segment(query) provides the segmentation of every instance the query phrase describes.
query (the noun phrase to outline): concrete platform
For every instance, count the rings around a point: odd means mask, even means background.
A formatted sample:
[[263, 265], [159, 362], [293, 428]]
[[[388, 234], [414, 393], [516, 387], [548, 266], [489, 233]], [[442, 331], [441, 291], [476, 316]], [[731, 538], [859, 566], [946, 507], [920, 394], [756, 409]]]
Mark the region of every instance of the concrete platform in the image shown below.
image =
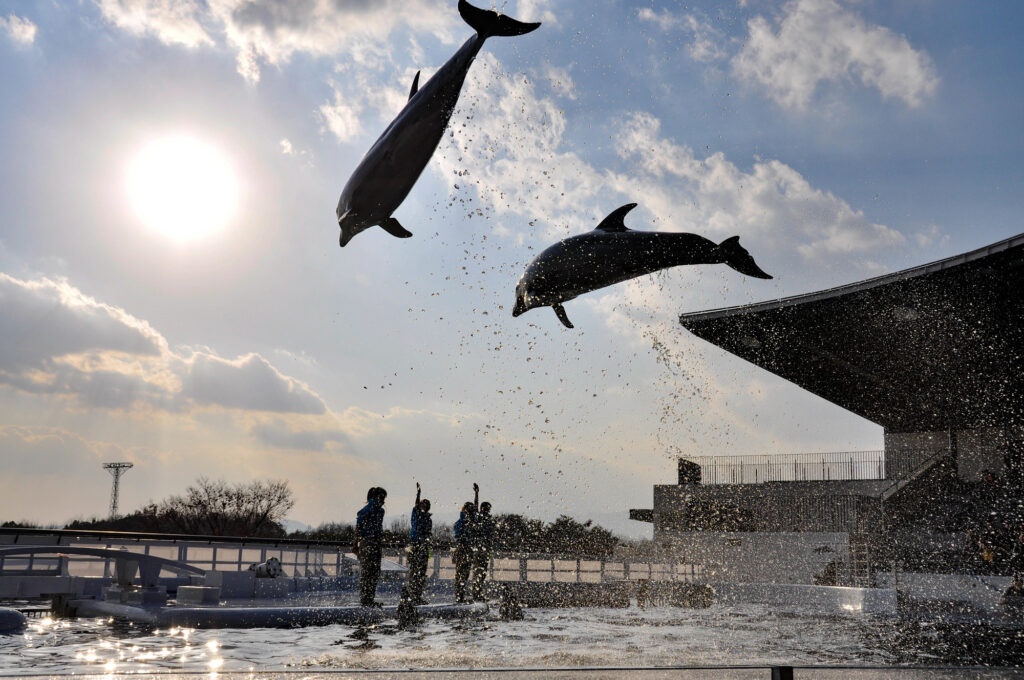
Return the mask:
[[[404, 680], [689, 680], [767, 680], [779, 677], [791, 677], [797, 680], [830, 680], [1018, 680], [1024, 678], [1024, 669], [1008, 668], [948, 667], [926, 668], [826, 667], [800, 667], [792, 669], [792, 676], [774, 675], [771, 667], [734, 666], [710, 668], [688, 667], [638, 668], [609, 668], [453, 669], [419, 670], [398, 669], [374, 670], [303, 671], [299, 674], [288, 672], [244, 672], [219, 672], [215, 674], [218, 680], [250, 680], [254, 677], [264, 680], [294, 680], [299, 677], [305, 680], [386, 680], [392, 678]], [[210, 678], [211, 673], [158, 673], [75, 675], [76, 680], [194, 680]], [[45, 678], [69, 678], [69, 675], [32, 675], [18, 674], [18, 677]]]

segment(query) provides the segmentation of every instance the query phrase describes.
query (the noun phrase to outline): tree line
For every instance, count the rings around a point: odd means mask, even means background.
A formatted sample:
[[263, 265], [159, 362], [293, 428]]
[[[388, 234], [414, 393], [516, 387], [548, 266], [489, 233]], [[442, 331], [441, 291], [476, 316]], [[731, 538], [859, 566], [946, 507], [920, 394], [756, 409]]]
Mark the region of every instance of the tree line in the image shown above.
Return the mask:
[[[295, 506], [293, 494], [286, 480], [259, 480], [236, 484], [201, 477], [182, 494], [171, 496], [158, 503], [150, 503], [136, 511], [117, 518], [76, 520], [66, 524], [66, 529], [190, 534], [216, 536], [289, 538], [312, 540], [328, 540], [351, 544], [355, 541], [354, 523], [325, 523], [314, 529], [287, 533], [283, 525], [284, 516]], [[610, 531], [589, 521], [580, 522], [564, 514], [551, 522], [510, 513], [496, 515], [492, 552], [525, 553], [549, 553], [570, 556], [608, 556], [620, 542]], [[400, 550], [409, 542], [409, 521], [404, 518], [393, 522], [384, 532], [384, 546]], [[455, 541], [452, 526], [445, 524], [435, 524], [433, 545], [437, 549], [450, 549]], [[5, 522], [3, 526], [26, 526], [15, 522]]]
[[[589, 520], [582, 523], [564, 514], [548, 524], [541, 520], [510, 513], [495, 515], [495, 530], [491, 548], [493, 552], [524, 553], [548, 553], [572, 556], [591, 556], [595, 557], [611, 555], [619, 541], [610, 531], [594, 524]], [[315, 540], [329, 540], [343, 542], [354, 542], [355, 530], [353, 523], [328, 523], [311, 530], [294, 532], [288, 537]], [[383, 544], [393, 549], [407, 546], [409, 538], [409, 528], [407, 520], [399, 520], [384, 530]], [[437, 549], [451, 549], [454, 541], [452, 526], [445, 524], [436, 524], [433, 533], [433, 546]]]
[[257, 480], [246, 483], [231, 484], [223, 480], [211, 480], [202, 476], [181, 495], [173, 495], [158, 503], [151, 503], [132, 513], [116, 518], [84, 520], [76, 520], [67, 525], [67, 529], [85, 529], [246, 537], [284, 537], [286, 533], [282, 522], [295, 503], [291, 489], [286, 480]]

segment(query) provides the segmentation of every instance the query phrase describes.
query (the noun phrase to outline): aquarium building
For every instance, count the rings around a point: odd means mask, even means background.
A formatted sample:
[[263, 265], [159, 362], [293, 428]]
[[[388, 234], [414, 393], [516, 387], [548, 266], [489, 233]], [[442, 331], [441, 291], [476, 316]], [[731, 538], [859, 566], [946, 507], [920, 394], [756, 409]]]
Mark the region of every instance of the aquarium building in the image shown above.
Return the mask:
[[739, 579], [762, 579], [759, 569], [777, 566], [786, 554], [807, 553], [810, 564], [792, 579], [821, 578], [821, 568], [834, 561], [856, 576], [859, 562], [877, 561], [878, 554], [894, 555], [898, 544], [913, 554], [915, 546], [940, 554], [954, 550], [971, 515], [994, 511], [985, 500], [1019, 495], [1024, 439], [1022, 379], [1024, 364], [1024, 299], [1024, 238], [1022, 234], [979, 249], [925, 265], [831, 289], [773, 301], [682, 315], [679, 322], [694, 335], [884, 427], [884, 451], [810, 456], [784, 455], [680, 461], [679, 484], [655, 486], [653, 509], [630, 511], [633, 519], [653, 522], [655, 540], [663, 549], [720, 564], [746, 562]]

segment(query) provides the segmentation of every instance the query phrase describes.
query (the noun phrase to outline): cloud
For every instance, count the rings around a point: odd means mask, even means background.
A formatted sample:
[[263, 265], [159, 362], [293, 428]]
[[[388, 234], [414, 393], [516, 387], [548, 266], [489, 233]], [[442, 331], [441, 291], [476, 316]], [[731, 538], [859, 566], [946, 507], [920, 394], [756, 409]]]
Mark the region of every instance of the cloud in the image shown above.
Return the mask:
[[905, 38], [882, 26], [872, 25], [834, 0], [792, 0], [784, 6], [777, 33], [768, 19], [758, 16], [748, 22], [749, 37], [741, 51], [732, 60], [733, 73], [740, 80], [760, 86], [783, 108], [805, 111], [822, 83], [858, 80], [865, 86], [876, 88], [884, 97], [901, 99], [908, 107], [917, 107], [938, 88], [939, 80], [929, 57], [924, 51], [915, 50]]
[[[543, 0], [519, 0], [518, 6], [513, 16], [518, 20], [525, 22], [541, 22], [547, 25], [558, 25], [557, 16], [549, 9], [541, 9], [540, 6], [547, 3]], [[502, 11], [508, 12], [508, 10], [498, 9]]]
[[[646, 205], [656, 215], [673, 215], [676, 224], [722, 237], [737, 233], [781, 246], [795, 241], [799, 252], [810, 260], [826, 255], [868, 253], [903, 243], [905, 237], [889, 227], [874, 223], [832, 193], [816, 189], [795, 169], [777, 160], [757, 161], [750, 172], [744, 172], [719, 152], [700, 160], [688, 149], [660, 136], [660, 121], [647, 113], [634, 113], [623, 121], [616, 143], [620, 157], [634, 161], [648, 181], [638, 183]], [[621, 177], [620, 185], [630, 181]]]
[[323, 125], [320, 132], [329, 131], [341, 142], [348, 142], [365, 133], [360, 117], [367, 111], [373, 112], [379, 119], [389, 121], [400, 112], [407, 102], [409, 89], [417, 71], [420, 71], [420, 82], [425, 83], [433, 74], [433, 69], [400, 68], [388, 60], [367, 57], [365, 52], [362, 60], [338, 65], [335, 69], [335, 77], [328, 80], [333, 92], [333, 101], [322, 104], [317, 111]]
[[63, 477], [73, 474], [97, 472], [100, 462], [115, 460], [122, 461], [133, 461], [133, 455], [121, 446], [103, 442], [90, 441], [79, 435], [60, 428], [51, 427], [35, 428], [10, 425], [0, 425], [0, 449], [3, 453], [4, 469], [17, 470], [20, 475], [55, 475]]
[[700, 62], [709, 62], [724, 59], [728, 55], [724, 45], [726, 39], [722, 32], [718, 30], [705, 18], [692, 14], [677, 15], [665, 9], [660, 12], [647, 8], [641, 8], [638, 12], [638, 19], [655, 24], [662, 32], [669, 32], [677, 29], [690, 34], [693, 39], [687, 46], [687, 51], [691, 58]]
[[576, 86], [567, 68], [561, 67], [557, 67], [549, 64], [542, 70], [542, 75], [548, 82], [549, 87], [558, 95], [566, 99], [573, 100], [577, 100]]
[[29, 45], [34, 42], [37, 32], [37, 27], [31, 20], [20, 17], [12, 13], [5, 18], [0, 16], [0, 29], [4, 30], [15, 43], [22, 45]]
[[68, 396], [87, 406], [110, 409], [127, 409], [137, 404], [178, 413], [204, 407], [277, 413], [324, 414], [327, 410], [321, 398], [302, 382], [282, 374], [270, 362], [254, 353], [231, 360], [222, 358], [209, 351], [195, 351], [185, 355], [170, 350], [166, 339], [148, 324], [121, 309], [90, 298], [65, 280], [40, 279], [26, 282], [0, 272], [0, 383], [30, 393]]
[[184, 362], [188, 368], [182, 376], [181, 396], [201, 405], [217, 405], [225, 408], [282, 413], [324, 414], [326, 409], [322, 400], [301, 382], [283, 375], [265, 359], [254, 353], [234, 360], [228, 360], [209, 354], [197, 352]]
[[[556, 97], [544, 96], [532, 82], [503, 74], [493, 56], [480, 57], [465, 88], [470, 93], [472, 125], [452, 125], [453, 137], [435, 157], [434, 166], [446, 180], [462, 175], [458, 191], [470, 192], [494, 214], [517, 214], [542, 227], [537, 235], [546, 240], [592, 229], [596, 222], [619, 203], [636, 202], [655, 219], [655, 229], [696, 232], [718, 240], [737, 234], [788, 255], [795, 245], [804, 260], [821, 261], [822, 256], [867, 254], [905, 242], [900, 232], [871, 221], [833, 193], [814, 188], [797, 170], [778, 160], [759, 160], [746, 172], [718, 152], [699, 159], [692, 150], [661, 135], [660, 121], [649, 113], [633, 112], [618, 122], [613, 145], [623, 167], [620, 172], [596, 168], [567, 148], [565, 138], [566, 122]], [[482, 157], [466, 163], [464, 156], [474, 153]], [[644, 220], [640, 211], [630, 218], [636, 223]], [[598, 212], [580, 206], [601, 206]]]
[[251, 428], [250, 434], [263, 444], [275, 448], [305, 451], [323, 451], [330, 444], [335, 444], [346, 450], [351, 448], [349, 436], [343, 429], [312, 429], [300, 426], [295, 426], [282, 419], [276, 418], [268, 422], [259, 423]]
[[206, 6], [195, 0], [96, 0], [103, 17], [115, 26], [135, 36], [151, 35], [166, 44], [195, 48], [203, 46], [211, 46], [216, 43], [203, 26], [203, 20], [206, 14]]
[[913, 236], [918, 246], [923, 249], [935, 246], [947, 246], [950, 240], [950, 234], [943, 232], [936, 224], [931, 224], [916, 232]]
[[0, 371], [14, 371], [38, 366], [47, 360], [68, 355], [104, 351], [138, 355], [155, 356], [166, 350], [166, 341], [148, 324], [115, 307], [101, 303], [87, 296], [64, 280], [41, 279], [34, 281], [22, 281], [0, 273], [0, 362]]
[[667, 9], [658, 12], [650, 8], [640, 8], [637, 13], [638, 18], [642, 21], [653, 23], [659, 27], [662, 31], [668, 31], [678, 27], [684, 23], [683, 18], [674, 14]]
[[340, 142], [348, 142], [362, 134], [363, 128], [359, 118], [363, 108], [362, 100], [352, 97], [347, 97], [339, 87], [333, 86], [333, 103], [324, 103], [318, 109], [318, 113], [324, 124], [324, 128], [336, 137]]
[[151, 35], [167, 44], [194, 48], [224, 43], [236, 51], [237, 70], [248, 81], [258, 83], [264, 63], [274, 66], [286, 63], [297, 53], [325, 56], [345, 53], [355, 56], [375, 45], [382, 45], [394, 31], [407, 26], [422, 32], [432, 32], [444, 42], [451, 42], [461, 19], [449, 3], [438, 0], [349, 0], [209, 0], [205, 3], [189, 0], [97, 0], [102, 15], [112, 24], [134, 35]]

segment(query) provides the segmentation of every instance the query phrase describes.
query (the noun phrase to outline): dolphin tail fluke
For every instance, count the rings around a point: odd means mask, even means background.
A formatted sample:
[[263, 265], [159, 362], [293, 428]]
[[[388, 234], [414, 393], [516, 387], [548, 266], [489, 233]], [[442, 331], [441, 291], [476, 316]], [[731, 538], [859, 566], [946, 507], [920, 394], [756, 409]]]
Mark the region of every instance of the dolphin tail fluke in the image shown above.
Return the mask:
[[413, 234], [404, 228], [397, 219], [391, 217], [381, 223], [380, 226], [388, 233], [398, 238], [410, 238]]
[[460, 0], [458, 6], [459, 12], [462, 17], [478, 34], [482, 38], [493, 36], [516, 36], [528, 33], [539, 27], [540, 23], [531, 23], [521, 22], [502, 14], [489, 10], [485, 10], [475, 7], [465, 0]]
[[756, 263], [747, 250], [740, 245], [738, 236], [732, 236], [718, 245], [723, 255], [723, 262], [738, 272], [749, 276], [764, 279], [772, 279], [773, 277], [762, 270]]
[[575, 327], [571, 323], [563, 306], [559, 302], [551, 305], [561, 323], [566, 327], [571, 329]]

